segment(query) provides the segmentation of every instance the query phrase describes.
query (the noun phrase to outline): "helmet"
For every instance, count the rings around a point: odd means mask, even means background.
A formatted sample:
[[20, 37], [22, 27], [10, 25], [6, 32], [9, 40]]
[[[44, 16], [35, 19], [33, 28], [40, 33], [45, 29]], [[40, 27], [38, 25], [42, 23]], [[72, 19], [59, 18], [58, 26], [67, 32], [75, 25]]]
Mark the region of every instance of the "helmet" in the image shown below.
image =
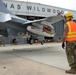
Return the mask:
[[64, 13], [65, 18], [66, 17], [70, 17], [73, 18], [73, 16], [71, 12], [67, 11], [65, 12]]

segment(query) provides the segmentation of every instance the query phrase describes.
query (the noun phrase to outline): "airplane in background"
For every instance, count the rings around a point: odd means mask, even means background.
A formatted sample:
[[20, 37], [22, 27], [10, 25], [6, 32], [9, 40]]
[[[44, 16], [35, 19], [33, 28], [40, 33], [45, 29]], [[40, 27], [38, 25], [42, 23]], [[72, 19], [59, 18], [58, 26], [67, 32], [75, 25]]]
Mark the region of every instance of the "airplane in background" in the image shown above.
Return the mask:
[[[60, 15], [53, 16], [44, 18], [43, 19], [35, 20], [31, 21], [17, 16], [7, 9], [2, 0], [0, 0], [0, 35], [2, 35], [6, 37], [11, 36], [22, 37], [26, 36], [30, 34], [30, 35], [33, 34], [39, 36], [41, 36], [46, 37], [44, 36], [49, 37], [54, 37], [55, 33], [54, 29], [52, 25], [52, 24], [61, 20], [63, 20], [63, 17]], [[29, 41], [31, 45], [33, 43], [33, 39], [33, 38], [29, 40], [31, 41]]]

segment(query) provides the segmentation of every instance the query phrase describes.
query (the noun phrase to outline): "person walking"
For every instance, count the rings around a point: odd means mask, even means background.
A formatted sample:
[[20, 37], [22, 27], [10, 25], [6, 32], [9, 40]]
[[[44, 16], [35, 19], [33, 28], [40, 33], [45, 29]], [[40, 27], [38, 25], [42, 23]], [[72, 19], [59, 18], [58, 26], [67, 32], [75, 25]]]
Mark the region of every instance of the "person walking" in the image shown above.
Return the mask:
[[[70, 70], [66, 70], [65, 72], [71, 74], [76, 74], [76, 24], [73, 20], [73, 16], [71, 12], [67, 11], [65, 13], [64, 11], [64, 16], [66, 23], [65, 21], [64, 28], [63, 37], [62, 42], [63, 40], [62, 44], [62, 48], [65, 49], [67, 58], [70, 68]], [[66, 43], [66, 47], [65, 45]]]

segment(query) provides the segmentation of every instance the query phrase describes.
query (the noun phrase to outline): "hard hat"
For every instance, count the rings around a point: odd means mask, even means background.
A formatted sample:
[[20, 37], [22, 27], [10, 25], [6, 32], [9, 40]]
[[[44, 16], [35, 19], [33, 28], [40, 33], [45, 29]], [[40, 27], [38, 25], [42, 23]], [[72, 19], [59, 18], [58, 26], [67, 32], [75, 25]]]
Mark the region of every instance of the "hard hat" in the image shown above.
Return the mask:
[[72, 17], [73, 19], [73, 16], [71, 12], [67, 11], [65, 11], [64, 14], [65, 17]]

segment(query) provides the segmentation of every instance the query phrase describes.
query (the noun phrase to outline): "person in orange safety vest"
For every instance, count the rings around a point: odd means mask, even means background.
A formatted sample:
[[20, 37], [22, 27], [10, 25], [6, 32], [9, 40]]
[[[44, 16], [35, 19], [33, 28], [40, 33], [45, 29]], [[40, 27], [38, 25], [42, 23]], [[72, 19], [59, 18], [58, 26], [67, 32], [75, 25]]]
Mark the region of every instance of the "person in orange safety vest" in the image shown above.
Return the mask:
[[[61, 40], [63, 41], [62, 44], [62, 48], [64, 49], [65, 47], [67, 59], [70, 67], [70, 69], [65, 71], [67, 73], [72, 74], [76, 74], [76, 23], [72, 20], [73, 16], [71, 12], [66, 11], [65, 13], [64, 11], [64, 15], [66, 22], [64, 25], [63, 39]], [[65, 46], [66, 43], [66, 48]], [[65, 43], [64, 44], [64, 42], [65, 42]]]

